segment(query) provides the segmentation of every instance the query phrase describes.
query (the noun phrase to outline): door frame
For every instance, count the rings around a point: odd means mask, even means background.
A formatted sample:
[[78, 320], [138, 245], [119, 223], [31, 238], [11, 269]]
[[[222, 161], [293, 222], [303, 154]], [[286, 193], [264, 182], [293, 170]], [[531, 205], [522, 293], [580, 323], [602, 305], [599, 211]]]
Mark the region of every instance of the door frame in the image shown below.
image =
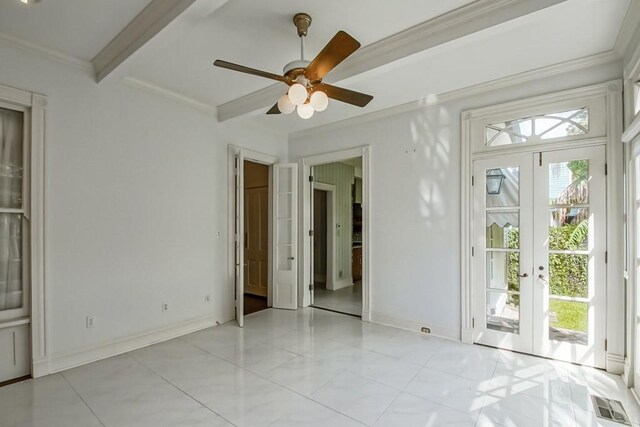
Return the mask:
[[[624, 238], [624, 181], [622, 131], [622, 83], [619, 79], [597, 84], [462, 112], [461, 117], [461, 163], [460, 168], [461, 202], [461, 341], [472, 344], [474, 324], [473, 311], [474, 302], [473, 287], [473, 244], [474, 232], [472, 223], [474, 216], [473, 191], [473, 160], [503, 153], [514, 153], [532, 150], [537, 147], [542, 150], [581, 147], [606, 144], [607, 170], [606, 182], [607, 194], [606, 199], [608, 264], [606, 268], [607, 282], [606, 327], [606, 370], [611, 373], [622, 374], [624, 367], [625, 341]], [[486, 118], [502, 114], [507, 115], [521, 111], [523, 117], [527, 115], [527, 111], [548, 109], [552, 112], [555, 106], [573, 104], [587, 105], [598, 101], [604, 108], [602, 113], [604, 121], [601, 134], [576, 140], [560, 141], [537, 145], [518, 144], [505, 150], [499, 148], [478, 152], [477, 148], [476, 127]]]
[[326, 283], [328, 289], [330, 282], [332, 287], [335, 280], [336, 248], [335, 230], [336, 226], [335, 220], [336, 216], [336, 186], [334, 185], [317, 182], [313, 182], [313, 190], [325, 191], [327, 194], [327, 250], [327, 274]]
[[[244, 314], [236, 311], [237, 301], [240, 293], [235, 289], [235, 270], [236, 266], [235, 257], [236, 246], [235, 231], [236, 209], [236, 186], [235, 179], [236, 157], [269, 166], [269, 188], [273, 189], [273, 165], [278, 163], [278, 157], [229, 144], [228, 149], [228, 197], [227, 201], [228, 211], [228, 254], [227, 278], [231, 296], [230, 310], [235, 313], [234, 317], [241, 325]], [[269, 202], [268, 237], [270, 243], [268, 261], [268, 306], [272, 305], [273, 279], [272, 261], [274, 252], [273, 246], [274, 244], [272, 222], [273, 201], [270, 193], [268, 198]], [[241, 187], [239, 205], [242, 217], [244, 208], [243, 167], [239, 167], [239, 183]], [[240, 248], [244, 247], [243, 222], [241, 221], [238, 242]], [[243, 264], [244, 255], [241, 249], [239, 265]]]
[[362, 238], [363, 263], [362, 274], [362, 311], [361, 320], [371, 322], [371, 302], [372, 298], [371, 285], [371, 243], [370, 238], [372, 205], [371, 204], [371, 189], [370, 185], [371, 169], [371, 151], [369, 145], [304, 157], [299, 159], [299, 187], [300, 195], [299, 240], [298, 255], [301, 262], [299, 272], [299, 288], [298, 301], [299, 307], [306, 307], [310, 305], [309, 285], [311, 281], [311, 262], [309, 229], [311, 231], [310, 214], [311, 198], [309, 182], [310, 167], [318, 165], [336, 162], [357, 157], [362, 157], [362, 189], [363, 193], [362, 208], [363, 217]]
[[[31, 363], [31, 375], [35, 378], [49, 374], [48, 360], [50, 352], [45, 338], [49, 335], [49, 325], [47, 313], [51, 312], [48, 308], [48, 299], [46, 299], [45, 274], [45, 245], [44, 232], [45, 224], [44, 171], [45, 118], [47, 103], [47, 97], [41, 94], [18, 89], [0, 84], [0, 101], [8, 108], [14, 106], [21, 110], [26, 110], [25, 117], [29, 122], [25, 127], [28, 133], [26, 140], [30, 154], [30, 162], [24, 166], [25, 175], [29, 173], [24, 182], [29, 184], [30, 196], [25, 199], [25, 205], [30, 204], [26, 210], [30, 213], [29, 263], [30, 283], [30, 289], [26, 289], [30, 295], [30, 325], [31, 337], [30, 341]], [[20, 320], [12, 323], [19, 324]]]

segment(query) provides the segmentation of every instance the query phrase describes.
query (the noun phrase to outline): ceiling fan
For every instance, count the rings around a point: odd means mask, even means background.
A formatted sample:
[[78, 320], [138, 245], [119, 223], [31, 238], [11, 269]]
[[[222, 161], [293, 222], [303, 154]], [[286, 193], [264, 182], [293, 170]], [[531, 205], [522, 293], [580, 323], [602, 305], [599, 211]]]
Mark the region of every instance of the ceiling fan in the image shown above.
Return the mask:
[[301, 41], [301, 59], [293, 61], [284, 66], [283, 75], [272, 73], [251, 68], [221, 60], [215, 60], [214, 65], [223, 68], [267, 78], [285, 83], [289, 86], [288, 92], [279, 98], [278, 102], [266, 114], [290, 114], [297, 108], [298, 115], [304, 119], [308, 119], [317, 111], [324, 111], [327, 107], [329, 98], [360, 107], [365, 107], [374, 97], [369, 95], [327, 84], [322, 82], [324, 76], [354, 52], [361, 46], [359, 42], [344, 31], [338, 31], [335, 35], [312, 61], [304, 60], [304, 41], [312, 21], [311, 17], [305, 13], [298, 13], [292, 18]]

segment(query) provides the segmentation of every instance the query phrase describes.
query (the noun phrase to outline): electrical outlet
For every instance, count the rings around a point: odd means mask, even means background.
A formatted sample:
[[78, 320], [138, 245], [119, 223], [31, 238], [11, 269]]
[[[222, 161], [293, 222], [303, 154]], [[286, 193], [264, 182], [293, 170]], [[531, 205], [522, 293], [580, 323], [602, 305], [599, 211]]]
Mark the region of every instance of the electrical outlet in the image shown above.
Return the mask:
[[163, 303], [162, 306], [162, 310], [163, 312], [168, 311], [168, 303]]
[[95, 317], [91, 316], [87, 316], [86, 319], [86, 328], [93, 328], [95, 325]]
[[426, 327], [422, 327], [421, 330], [421, 332], [426, 333], [431, 333], [431, 332], [430, 328]]
[[206, 303], [209, 303], [211, 301], [210, 296], [211, 295], [206, 294], [208, 295], [205, 295], [204, 299]]

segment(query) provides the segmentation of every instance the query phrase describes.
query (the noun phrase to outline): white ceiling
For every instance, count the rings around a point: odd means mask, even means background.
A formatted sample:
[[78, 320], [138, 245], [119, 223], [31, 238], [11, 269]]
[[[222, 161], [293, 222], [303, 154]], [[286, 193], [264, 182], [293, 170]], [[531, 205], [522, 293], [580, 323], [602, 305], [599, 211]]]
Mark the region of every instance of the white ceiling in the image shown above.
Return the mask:
[[141, 11], [152, 0], [42, 0], [38, 3], [26, 5], [17, 0], [0, 0], [0, 32], [81, 59], [89, 61]]
[[[312, 15], [313, 21], [307, 39], [307, 59], [311, 59], [338, 30], [346, 30], [365, 46], [474, 1], [472, 0], [406, 0], [396, 2], [361, 0], [327, 0], [315, 2], [284, 0], [198, 0], [117, 70], [117, 78], [129, 76], [211, 105], [216, 106], [272, 85], [273, 81], [213, 67], [213, 59], [222, 59], [280, 74], [285, 63], [299, 58], [299, 40], [291, 20], [293, 14], [304, 11]], [[405, 103], [506, 76], [611, 50], [615, 43], [631, 0], [569, 0], [562, 3], [410, 56], [337, 83], [342, 86], [374, 95], [374, 101], [363, 109], [332, 101], [328, 109], [305, 121], [295, 116], [266, 116], [263, 109], [236, 120], [247, 120], [278, 131], [294, 132]], [[0, 32], [86, 60], [91, 59], [148, 4], [151, 0], [46, 0], [27, 6], [16, 0], [3, 0], [0, 4]]]
[[[308, 12], [313, 19], [306, 42], [307, 55], [310, 60], [330, 39], [339, 30], [345, 30], [361, 42], [363, 46], [379, 40], [466, 4], [473, 0], [450, 0], [444, 1], [403, 0], [398, 2], [361, 0], [328, 0], [302, 3], [295, 0], [230, 0], [213, 14], [199, 19], [182, 15], [150, 43], [151, 47], [132, 58], [127, 65], [129, 74], [214, 105], [221, 104], [273, 84], [270, 80], [241, 74], [213, 67], [212, 60], [221, 59], [280, 74], [285, 64], [300, 57], [300, 42], [291, 18], [298, 12]], [[189, 19], [188, 30], [183, 23]]]

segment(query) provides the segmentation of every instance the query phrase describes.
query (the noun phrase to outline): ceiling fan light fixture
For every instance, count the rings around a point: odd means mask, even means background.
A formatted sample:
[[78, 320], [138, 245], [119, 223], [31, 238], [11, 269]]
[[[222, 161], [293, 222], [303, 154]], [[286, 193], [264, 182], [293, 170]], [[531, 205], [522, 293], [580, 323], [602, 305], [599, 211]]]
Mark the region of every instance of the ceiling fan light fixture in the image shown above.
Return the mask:
[[297, 110], [297, 112], [300, 118], [304, 119], [308, 119], [312, 117], [314, 113], [314, 109], [312, 105], [309, 103], [305, 103], [307, 104], [298, 105]]
[[320, 91], [316, 91], [311, 95], [310, 99], [310, 103], [315, 111], [319, 112], [323, 111], [327, 108], [329, 99], [325, 92]]
[[298, 106], [304, 104], [307, 100], [308, 95], [306, 87], [299, 83], [295, 83], [289, 88], [288, 95], [289, 99], [291, 103]]
[[284, 114], [288, 114], [292, 113], [295, 109], [296, 106], [290, 100], [288, 95], [284, 93], [278, 100], [278, 101], [277, 105], [280, 112]]

